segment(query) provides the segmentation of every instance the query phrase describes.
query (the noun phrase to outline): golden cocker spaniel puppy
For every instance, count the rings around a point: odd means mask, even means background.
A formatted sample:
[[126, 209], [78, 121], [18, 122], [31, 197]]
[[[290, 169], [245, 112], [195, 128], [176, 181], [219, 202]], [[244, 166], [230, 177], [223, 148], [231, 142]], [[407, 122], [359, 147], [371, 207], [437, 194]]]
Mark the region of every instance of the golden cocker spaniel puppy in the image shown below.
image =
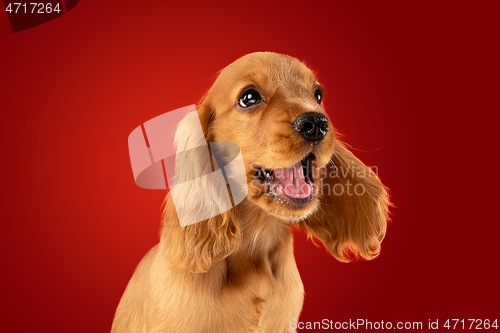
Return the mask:
[[[280, 54], [264, 52], [248, 54], [226, 67], [220, 74], [198, 108], [198, 112], [206, 142], [231, 142], [239, 145], [244, 159], [248, 188], [246, 199], [232, 209], [205, 221], [181, 227], [169, 192], [167, 196], [160, 241], [141, 261], [129, 283], [117, 309], [112, 328], [113, 333], [148, 333], [152, 332], [185, 333], [234, 333], [253, 332], [272, 333], [295, 332], [291, 327], [291, 320], [298, 319], [303, 303], [304, 291], [293, 253], [292, 227], [301, 227], [321, 241], [334, 257], [342, 261], [351, 261], [355, 256], [370, 260], [379, 254], [381, 242], [385, 235], [390, 203], [386, 189], [374, 172], [359, 160], [337, 140], [323, 103], [324, 90], [312, 71], [295, 58]], [[187, 119], [177, 129], [176, 139], [179, 145], [188, 145], [193, 138]], [[195, 210], [207, 199], [195, 191], [185, 198], [187, 206]]]

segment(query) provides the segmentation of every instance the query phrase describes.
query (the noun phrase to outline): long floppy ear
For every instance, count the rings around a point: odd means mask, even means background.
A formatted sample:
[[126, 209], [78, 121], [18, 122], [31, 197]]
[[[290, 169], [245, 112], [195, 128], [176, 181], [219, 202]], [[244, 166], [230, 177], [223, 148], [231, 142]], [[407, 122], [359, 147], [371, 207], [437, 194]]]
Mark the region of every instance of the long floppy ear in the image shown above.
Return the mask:
[[213, 110], [203, 103], [196, 112], [190, 113], [180, 122], [176, 132], [175, 140], [177, 147], [177, 152], [175, 164], [176, 178], [172, 185], [166, 199], [161, 236], [161, 249], [166, 252], [171, 268], [199, 273], [208, 271], [213, 262], [223, 259], [233, 252], [240, 244], [240, 228], [225, 180], [221, 172], [216, 170], [216, 161], [211, 156], [207, 142], [212, 140], [210, 132], [211, 122], [214, 118]]
[[380, 253], [380, 245], [385, 235], [390, 203], [387, 190], [373, 170], [364, 164], [339, 142], [337, 140], [331, 160], [326, 169], [326, 174], [320, 189], [320, 209], [305, 222], [309, 232], [321, 240], [334, 257], [343, 262], [348, 262], [357, 257], [361, 257], [367, 260], [375, 258]]

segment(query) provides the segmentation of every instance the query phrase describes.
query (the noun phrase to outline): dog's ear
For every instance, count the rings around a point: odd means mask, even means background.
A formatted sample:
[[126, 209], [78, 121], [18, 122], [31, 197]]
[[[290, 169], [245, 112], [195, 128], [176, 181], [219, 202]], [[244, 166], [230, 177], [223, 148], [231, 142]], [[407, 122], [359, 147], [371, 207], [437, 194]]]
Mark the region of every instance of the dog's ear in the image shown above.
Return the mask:
[[197, 223], [182, 227], [179, 223], [170, 192], [167, 197], [162, 231], [161, 232], [161, 249], [166, 253], [168, 262], [171, 269], [196, 273], [202, 273], [208, 271], [214, 262], [221, 260], [231, 254], [240, 245], [240, 230], [234, 208], [219, 215]]
[[161, 237], [161, 248], [167, 252], [169, 262], [174, 269], [195, 272], [206, 272], [211, 266], [213, 262], [223, 259], [233, 252], [240, 244], [240, 229], [236, 214], [225, 179], [221, 172], [217, 167], [215, 159], [211, 157], [208, 142], [212, 141], [211, 124], [215, 116], [214, 110], [204, 103], [198, 108], [198, 112], [193, 112], [189, 114], [180, 122], [176, 132], [175, 140], [177, 147], [177, 152], [175, 164], [176, 178], [171, 187], [169, 180], [170, 193], [167, 195]]
[[387, 190], [373, 170], [364, 164], [339, 142], [337, 141], [334, 148], [334, 152], [326, 169], [325, 176], [320, 188], [320, 207], [314, 215], [309, 217], [303, 226], [311, 234], [321, 240], [334, 257], [343, 262], [348, 262], [357, 257], [361, 257], [367, 260], [375, 258], [380, 253], [380, 245], [385, 235], [390, 203]]

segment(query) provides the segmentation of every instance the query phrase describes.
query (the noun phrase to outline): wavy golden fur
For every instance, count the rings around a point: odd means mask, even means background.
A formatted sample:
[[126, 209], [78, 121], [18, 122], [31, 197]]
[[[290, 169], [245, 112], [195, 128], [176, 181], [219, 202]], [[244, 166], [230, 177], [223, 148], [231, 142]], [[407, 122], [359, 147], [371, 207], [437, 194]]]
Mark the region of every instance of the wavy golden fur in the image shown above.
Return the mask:
[[[334, 257], [342, 261], [349, 261], [357, 256], [369, 260], [377, 256], [386, 231], [389, 203], [387, 191], [373, 171], [359, 160], [335, 138], [333, 127], [325, 112], [322, 101], [323, 89], [312, 72], [301, 62], [289, 56], [265, 52], [246, 55], [222, 70], [214, 84], [198, 107], [198, 111], [206, 142], [233, 142], [240, 146], [245, 163], [249, 192], [245, 200], [229, 211], [205, 221], [181, 228], [171, 197], [167, 195], [160, 242], [146, 255], [137, 268], [118, 306], [112, 328], [113, 333], [133, 332], [218, 333], [260, 332], [265, 333], [295, 332], [290, 326], [290, 320], [298, 318], [303, 304], [304, 290], [294, 258], [291, 228], [301, 227], [321, 241]], [[311, 165], [312, 193], [307, 199], [295, 199], [277, 195], [274, 185], [258, 180], [260, 170], [276, 170], [296, 165], [307, 157]], [[296, 119], [307, 112], [329, 121], [324, 124], [325, 135], [319, 139], [308, 140], [294, 126]], [[190, 147], [190, 140], [201, 140], [190, 136], [189, 118], [178, 127], [176, 138], [179, 147]], [[201, 191], [193, 190], [186, 199], [186, 204], [193, 209], [212, 204]], [[250, 88], [258, 91], [262, 98], [248, 108], [241, 104], [241, 95]], [[206, 161], [185, 161], [192, 165]], [[349, 186], [358, 192], [347, 194]]]

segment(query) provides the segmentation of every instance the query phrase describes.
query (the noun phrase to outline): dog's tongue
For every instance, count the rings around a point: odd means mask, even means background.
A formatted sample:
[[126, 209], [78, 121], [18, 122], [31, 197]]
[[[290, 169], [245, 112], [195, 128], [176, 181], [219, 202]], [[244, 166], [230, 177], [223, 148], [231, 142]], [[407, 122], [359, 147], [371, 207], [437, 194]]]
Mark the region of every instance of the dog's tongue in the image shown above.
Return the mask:
[[310, 196], [312, 191], [311, 186], [306, 182], [304, 177], [302, 164], [299, 161], [297, 164], [291, 167], [287, 168], [279, 168], [274, 171], [276, 178], [280, 180], [280, 181], [283, 186], [283, 192], [288, 196], [292, 198], [306, 198]]

